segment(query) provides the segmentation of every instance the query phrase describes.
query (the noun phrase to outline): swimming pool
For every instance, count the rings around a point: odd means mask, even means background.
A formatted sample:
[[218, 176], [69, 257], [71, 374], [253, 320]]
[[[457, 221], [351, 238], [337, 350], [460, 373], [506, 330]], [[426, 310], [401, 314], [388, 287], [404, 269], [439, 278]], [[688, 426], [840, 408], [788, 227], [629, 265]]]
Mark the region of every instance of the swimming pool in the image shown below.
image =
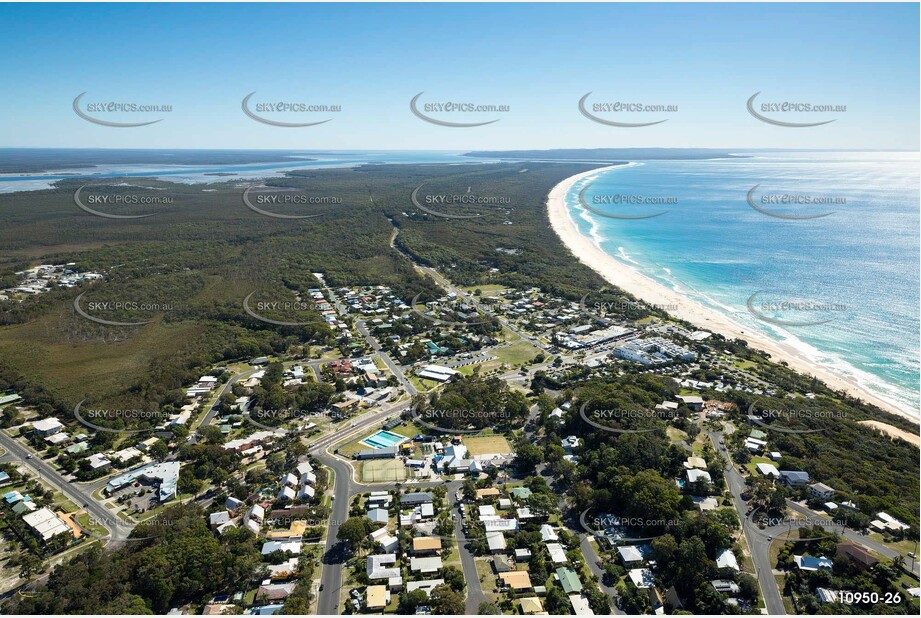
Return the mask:
[[362, 443], [375, 449], [379, 449], [396, 446], [409, 439], [408, 438], [390, 431], [382, 430], [363, 440]]

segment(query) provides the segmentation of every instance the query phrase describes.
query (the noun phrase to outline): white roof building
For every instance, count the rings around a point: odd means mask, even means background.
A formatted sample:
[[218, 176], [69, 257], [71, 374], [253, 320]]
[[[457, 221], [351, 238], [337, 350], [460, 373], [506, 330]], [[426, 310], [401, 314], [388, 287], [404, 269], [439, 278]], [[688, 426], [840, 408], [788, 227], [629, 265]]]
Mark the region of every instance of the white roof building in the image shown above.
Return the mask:
[[566, 564], [568, 561], [566, 554], [562, 546], [558, 543], [547, 543], [546, 546], [550, 554], [551, 560], [554, 564]]
[[22, 519], [43, 541], [47, 541], [56, 535], [66, 533], [72, 533], [71, 528], [57, 517], [57, 516], [49, 507], [45, 507], [24, 515]]
[[736, 571], [740, 570], [737, 560], [733, 552], [728, 548], [720, 551], [716, 558], [716, 563], [719, 568], [730, 568]]

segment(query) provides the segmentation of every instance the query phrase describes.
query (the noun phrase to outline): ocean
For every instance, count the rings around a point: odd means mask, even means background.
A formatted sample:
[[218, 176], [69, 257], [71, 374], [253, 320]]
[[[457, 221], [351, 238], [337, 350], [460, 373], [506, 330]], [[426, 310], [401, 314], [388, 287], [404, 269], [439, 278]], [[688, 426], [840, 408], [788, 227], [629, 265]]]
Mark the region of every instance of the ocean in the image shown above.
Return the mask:
[[696, 161], [642, 161], [599, 173], [575, 184], [566, 199], [579, 229], [610, 255], [659, 282], [731, 317], [735, 322], [797, 348], [815, 362], [856, 380], [872, 392], [917, 416], [919, 403], [919, 192], [919, 153], [863, 152], [737, 152], [737, 158]]

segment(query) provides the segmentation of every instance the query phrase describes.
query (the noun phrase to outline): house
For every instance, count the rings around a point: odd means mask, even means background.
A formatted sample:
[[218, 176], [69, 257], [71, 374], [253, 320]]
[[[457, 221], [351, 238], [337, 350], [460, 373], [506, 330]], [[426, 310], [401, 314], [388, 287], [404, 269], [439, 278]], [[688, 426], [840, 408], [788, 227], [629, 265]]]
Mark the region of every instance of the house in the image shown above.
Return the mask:
[[520, 599], [521, 614], [526, 615], [531, 615], [542, 614], [544, 613], [542, 604], [539, 598], [535, 596], [530, 597], [525, 597]]
[[255, 597], [262, 601], [277, 601], [285, 599], [293, 592], [296, 586], [296, 582], [285, 583], [265, 584], [260, 586]]
[[386, 585], [372, 585], [367, 587], [366, 594], [366, 600], [365, 604], [368, 609], [384, 609], [390, 602], [391, 596]]
[[276, 500], [283, 502], [290, 501], [295, 499], [297, 495], [293, 488], [287, 486], [283, 486], [279, 492]]
[[528, 572], [523, 570], [518, 570], [501, 573], [498, 575], [505, 585], [515, 591], [529, 590], [533, 587]]
[[758, 429], [752, 429], [749, 435], [750, 439], [760, 440], [764, 440], [768, 435], [763, 431]]
[[33, 430], [35, 434], [44, 437], [52, 435], [61, 431], [64, 426], [56, 417], [51, 417], [39, 420], [32, 423]]
[[244, 516], [244, 520], [252, 520], [262, 524], [265, 516], [265, 508], [257, 503], [250, 508]]
[[488, 548], [491, 553], [505, 552], [507, 546], [505, 538], [502, 532], [487, 532], [486, 537]]
[[833, 564], [831, 559], [824, 557], [818, 557], [794, 555], [794, 561], [798, 569], [804, 571], [811, 571], [824, 570], [828, 571], [832, 570]]
[[482, 522], [486, 531], [489, 532], [512, 532], [518, 530], [518, 522], [516, 519], [506, 518], [504, 519], [500, 518], [488, 519]]
[[527, 548], [519, 548], [514, 551], [515, 562], [529, 562], [532, 556], [531, 550]]
[[430, 580], [425, 580], [410, 582], [406, 583], [406, 592], [412, 592], [418, 589], [426, 593], [426, 595], [430, 595], [432, 590], [436, 587], [445, 583], [443, 579], [428, 579]]
[[824, 500], [827, 500], [833, 496], [835, 492], [835, 490], [829, 486], [821, 482], [817, 482], [809, 486], [809, 493], [811, 497]]
[[740, 590], [739, 586], [734, 581], [717, 579], [710, 582], [716, 591], [723, 594], [735, 595], [739, 594]]
[[210, 514], [209, 519], [209, 523], [212, 527], [216, 527], [224, 524], [229, 522], [231, 518], [229, 511], [221, 511]]
[[540, 528], [540, 532], [542, 541], [546, 542], [551, 541], [559, 541], [558, 536], [554, 529], [551, 525], [547, 524], [542, 524]]
[[679, 395], [677, 398], [681, 400], [691, 411], [701, 411], [703, 408], [703, 400], [700, 396], [696, 395], [691, 395], [683, 396]]
[[593, 616], [595, 615], [587, 599], [583, 595], [577, 594], [572, 594], [567, 596], [573, 609], [573, 614], [579, 616]]
[[504, 555], [497, 555], [493, 557], [493, 566], [497, 574], [500, 573], [508, 572], [512, 570], [512, 565], [508, 557]]
[[627, 545], [617, 547], [617, 551], [620, 559], [624, 567], [628, 568], [632, 568], [642, 564], [651, 551], [650, 545]]
[[776, 461], [780, 461], [782, 459], [782, 455], [780, 452], [776, 451], [771, 451], [768, 455], [769, 459], [776, 462]]
[[366, 570], [369, 580], [388, 579], [394, 577], [401, 577], [400, 568], [389, 566], [396, 564], [396, 555], [392, 553], [388, 554], [380, 554], [367, 557], [366, 566]]
[[566, 594], [581, 593], [583, 586], [576, 573], [572, 568], [566, 567], [560, 567], [555, 570], [556, 577], [560, 584]]
[[846, 541], [839, 543], [836, 547], [836, 556], [839, 558], [846, 558], [863, 570], [869, 569], [877, 564], [880, 561], [868, 551], [859, 545], [851, 541]]
[[754, 452], [759, 453], [764, 449], [767, 443], [763, 440], [752, 438], [747, 438], [744, 442], [744, 446], [750, 451]]
[[415, 537], [413, 540], [413, 553], [418, 556], [432, 554], [441, 551], [442, 547], [441, 539], [437, 537]]
[[730, 568], [738, 572], [740, 569], [735, 554], [729, 548], [720, 550], [717, 554], [716, 563], [718, 568]]
[[302, 543], [299, 541], [267, 541], [262, 545], [261, 554], [264, 556], [271, 554], [277, 551], [284, 552], [289, 552], [293, 555], [298, 555], [301, 553]]
[[412, 557], [410, 560], [410, 572], [426, 574], [435, 573], [442, 569], [442, 559], [438, 556], [434, 556], [430, 557]]
[[703, 482], [708, 484], [712, 484], [712, 480], [709, 473], [707, 471], [694, 468], [686, 470], [686, 474], [688, 483]]
[[696, 506], [701, 512], [706, 511], [714, 510], [718, 508], [718, 502], [716, 498], [712, 496], [705, 497], [693, 496], [692, 498]]
[[909, 529], [908, 525], [884, 512], [879, 512], [877, 515], [878, 520], [884, 522], [884, 529], [891, 531], [900, 531]]
[[5, 485], [10, 483], [11, 482], [9, 474], [3, 471], [0, 471], [0, 485]]
[[381, 545], [385, 553], [395, 552], [399, 545], [399, 540], [394, 536], [390, 535], [386, 527], [382, 527], [372, 532], [370, 536], [373, 540]]
[[801, 487], [806, 485], [809, 481], [809, 474], [804, 471], [779, 471], [779, 481], [789, 487]]
[[820, 604], [836, 603], [839, 599], [838, 591], [831, 590], [824, 588], [816, 588], [816, 596]]
[[686, 459], [685, 467], [689, 469], [698, 468], [696, 469], [707, 470], [707, 465], [705, 459], [701, 457], [697, 456], [691, 456]]
[[763, 476], [770, 476], [774, 478], [780, 478], [780, 473], [777, 469], [773, 464], [765, 463], [757, 463], [756, 468], [757, 472]]
[[495, 507], [491, 505], [479, 505], [478, 508], [478, 513], [479, 521], [485, 521], [489, 519], [494, 519], [498, 517], [496, 511]]
[[629, 571], [628, 574], [629, 578], [636, 588], [643, 589], [653, 588], [655, 584], [653, 575], [650, 569], [646, 568], [636, 568]]
[[387, 523], [389, 519], [389, 516], [387, 511], [381, 508], [375, 508], [368, 511], [367, 516], [372, 523]]
[[566, 554], [562, 546], [558, 543], [547, 543], [546, 546], [553, 564], [566, 564], [568, 561]]
[[65, 523], [48, 507], [44, 507], [24, 515], [23, 514], [22, 520], [31, 530], [36, 535], [44, 542], [59, 534], [68, 534], [73, 535], [73, 530]]
[[418, 492], [414, 493], [408, 493], [403, 495], [400, 499], [401, 505], [406, 506], [411, 506], [429, 503], [433, 503], [433, 498], [431, 494], [426, 492]]
[[12, 507], [12, 511], [16, 514], [21, 516], [21, 515], [35, 511], [38, 508], [36, 504], [30, 500], [24, 500], [19, 502]]
[[496, 497], [500, 495], [499, 489], [495, 487], [485, 488], [476, 490], [476, 500], [480, 500], [484, 498], [491, 497]]
[[520, 486], [521, 487], [516, 487], [510, 490], [511, 496], [519, 500], [525, 500], [531, 497], [532, 493], [530, 489], [526, 487]]

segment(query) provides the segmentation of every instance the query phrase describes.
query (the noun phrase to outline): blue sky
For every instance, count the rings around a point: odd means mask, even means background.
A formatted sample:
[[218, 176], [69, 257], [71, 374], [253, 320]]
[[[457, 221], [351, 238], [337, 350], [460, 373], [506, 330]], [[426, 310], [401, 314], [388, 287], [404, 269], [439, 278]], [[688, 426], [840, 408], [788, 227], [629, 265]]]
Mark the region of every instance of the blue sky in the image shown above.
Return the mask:
[[[470, 5], [448, 4], [314, 4], [84, 5], [0, 4], [0, 67], [4, 96], [0, 98], [0, 147], [65, 147], [373, 149], [476, 149], [580, 147], [732, 147], [919, 149], [919, 4], [534, 4]], [[86, 90], [85, 101], [172, 104], [171, 113], [103, 116], [120, 122], [164, 117], [159, 124], [135, 128], [102, 127], [79, 118], [71, 109], [73, 98]], [[291, 129], [264, 125], [243, 115], [241, 98], [255, 90], [254, 102], [284, 101], [341, 105], [341, 113], [263, 115], [284, 121], [335, 120], [316, 127]], [[746, 99], [761, 90], [758, 103], [787, 101], [847, 105], [847, 112], [773, 116], [784, 121], [837, 120], [825, 126], [793, 129], [760, 122], [746, 112]], [[510, 106], [509, 113], [430, 115], [451, 121], [502, 120], [478, 128], [449, 128], [422, 122], [409, 111], [409, 100], [425, 90], [423, 102], [456, 101]], [[577, 101], [591, 90], [589, 103], [619, 101], [678, 106], [677, 113], [598, 115], [631, 123], [669, 118], [658, 126], [617, 129], [593, 122], [579, 114]]]

